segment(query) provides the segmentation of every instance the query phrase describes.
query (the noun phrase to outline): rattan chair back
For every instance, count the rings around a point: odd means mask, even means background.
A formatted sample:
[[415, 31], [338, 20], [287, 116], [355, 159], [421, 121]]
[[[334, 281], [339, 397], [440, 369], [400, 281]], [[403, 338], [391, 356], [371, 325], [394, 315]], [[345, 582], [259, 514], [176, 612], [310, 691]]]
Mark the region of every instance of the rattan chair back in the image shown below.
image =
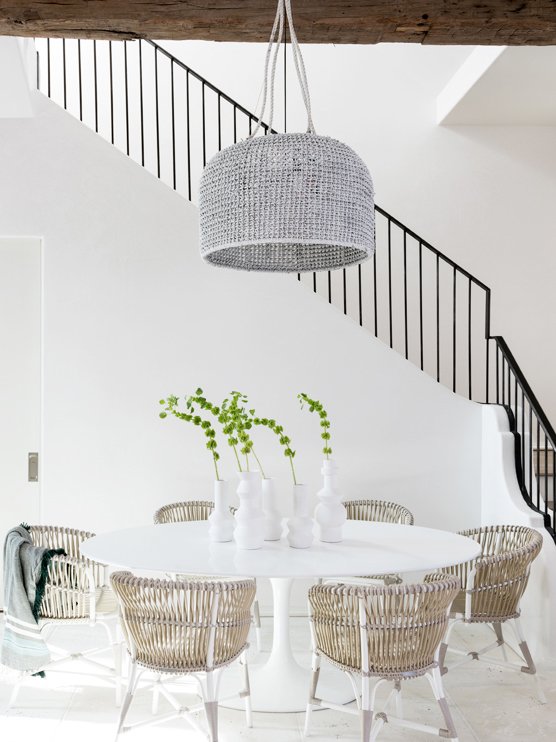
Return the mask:
[[[456, 577], [447, 577], [429, 584], [353, 586], [326, 584], [313, 586], [309, 592], [312, 623], [317, 650], [345, 671], [361, 673], [393, 679], [423, 674], [435, 664], [435, 655], [447, 627], [449, 606], [460, 588]], [[367, 642], [367, 658], [361, 656], [365, 638]]]
[[405, 507], [396, 503], [379, 500], [373, 500], [361, 499], [359, 500], [349, 500], [344, 502], [347, 512], [347, 518], [350, 520], [357, 520], [414, 525], [414, 520], [413, 514]]
[[542, 536], [535, 530], [524, 526], [514, 525], [496, 525], [462, 531], [461, 534], [477, 541], [482, 546], [482, 556], [472, 561], [441, 570], [459, 576], [462, 586], [471, 596], [471, 612], [465, 619], [476, 622], [498, 622], [519, 616], [519, 604], [528, 583], [530, 566], [542, 548]]
[[214, 503], [210, 501], [193, 500], [173, 503], [165, 505], [158, 509], [154, 515], [154, 524], [196, 521], [207, 520], [214, 508]]
[[253, 580], [231, 581], [209, 581], [165, 580], [137, 577], [128, 572], [116, 572], [111, 575], [111, 583], [119, 601], [125, 637], [131, 654], [139, 664], [160, 672], [187, 672], [202, 671], [227, 665], [239, 656], [246, 646], [251, 620], [251, 608], [255, 595], [255, 584]]
[[48, 577], [41, 606], [41, 618], [68, 620], [73, 619], [84, 619], [90, 616], [91, 608], [91, 601], [95, 588], [103, 587], [105, 580], [105, 566], [87, 559], [81, 555], [80, 548], [81, 543], [96, 534], [91, 532], [59, 526], [34, 526], [29, 528], [33, 544], [51, 549], [64, 549], [67, 556], [56, 556], [51, 559], [48, 570]]

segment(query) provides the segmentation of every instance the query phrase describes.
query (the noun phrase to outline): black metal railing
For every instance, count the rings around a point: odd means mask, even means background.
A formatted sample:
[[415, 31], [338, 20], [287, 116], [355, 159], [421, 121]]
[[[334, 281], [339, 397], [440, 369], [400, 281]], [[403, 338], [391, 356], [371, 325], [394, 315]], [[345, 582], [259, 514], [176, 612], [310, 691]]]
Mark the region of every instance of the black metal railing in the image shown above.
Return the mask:
[[[554, 515], [556, 435], [503, 338], [491, 336], [490, 317], [491, 289], [381, 208], [376, 206], [376, 252], [374, 260], [339, 271], [297, 275], [300, 281], [450, 390], [477, 402], [503, 404], [510, 413], [516, 437], [516, 467], [525, 502], [544, 515], [547, 528], [556, 540]], [[37, 39], [39, 89], [189, 200], [197, 201], [199, 179], [205, 163], [219, 150], [250, 135], [258, 117], [153, 41], [93, 41]], [[262, 124], [265, 135], [269, 133], [268, 125]]]

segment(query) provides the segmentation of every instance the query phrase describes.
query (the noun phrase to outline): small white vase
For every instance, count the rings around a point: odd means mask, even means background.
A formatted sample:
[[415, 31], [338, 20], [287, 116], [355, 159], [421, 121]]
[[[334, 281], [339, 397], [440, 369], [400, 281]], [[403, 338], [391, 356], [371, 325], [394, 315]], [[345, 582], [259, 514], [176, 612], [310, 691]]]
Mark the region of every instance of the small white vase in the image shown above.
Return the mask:
[[208, 519], [209, 527], [209, 540], [213, 542], [228, 542], [233, 540], [233, 536], [235, 525], [234, 518], [230, 510], [227, 493], [227, 482], [220, 480], [215, 480], [214, 485], [214, 508]]
[[264, 517], [264, 541], [275, 541], [280, 539], [282, 535], [282, 525], [281, 516], [276, 506], [276, 492], [273, 478], [264, 478], [262, 481], [262, 506]]
[[318, 526], [319, 540], [325, 542], [340, 542], [343, 538], [342, 534], [343, 526], [347, 518], [347, 513], [340, 494], [337, 483], [338, 473], [338, 466], [334, 460], [324, 460], [321, 471], [324, 479], [324, 486], [317, 494], [319, 502], [315, 510], [315, 520]]
[[237, 491], [240, 504], [235, 514], [235, 522], [234, 539], [239, 549], [258, 549], [263, 546], [264, 538], [264, 517], [261, 506], [262, 498], [261, 476], [259, 471], [238, 472], [240, 482]]
[[310, 515], [310, 499], [307, 485], [301, 484], [296, 484], [293, 492], [294, 500], [294, 516], [287, 521], [288, 530], [287, 534], [289, 545], [294, 548], [306, 548], [310, 547], [313, 541], [313, 520]]

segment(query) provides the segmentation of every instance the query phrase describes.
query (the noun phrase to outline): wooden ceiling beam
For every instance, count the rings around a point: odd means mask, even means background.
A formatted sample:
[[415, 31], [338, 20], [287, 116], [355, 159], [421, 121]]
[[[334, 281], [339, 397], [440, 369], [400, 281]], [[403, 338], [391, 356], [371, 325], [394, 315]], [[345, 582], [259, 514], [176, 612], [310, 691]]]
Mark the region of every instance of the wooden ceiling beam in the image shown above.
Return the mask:
[[[530, 45], [556, 45], [556, 3], [551, 0], [324, 0], [293, 0], [294, 17], [299, 39], [302, 43], [371, 44], [382, 42], [406, 42], [427, 44]], [[275, 14], [276, 0], [56, 0], [0, 0], [0, 35], [111, 39], [149, 38], [154, 39], [193, 39], [223, 41], [267, 42]]]

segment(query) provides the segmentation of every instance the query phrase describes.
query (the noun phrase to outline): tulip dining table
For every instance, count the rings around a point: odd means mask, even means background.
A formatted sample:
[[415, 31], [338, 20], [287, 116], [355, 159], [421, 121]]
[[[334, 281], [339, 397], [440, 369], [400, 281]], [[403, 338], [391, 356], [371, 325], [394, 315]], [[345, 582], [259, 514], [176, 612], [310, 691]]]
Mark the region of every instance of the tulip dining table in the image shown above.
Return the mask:
[[[310, 549], [291, 549], [284, 537], [280, 541], [265, 542], [263, 548], [256, 550], [239, 550], [234, 543], [214, 543], [209, 541], [207, 522], [201, 521], [136, 527], [97, 535], [82, 544], [81, 553], [89, 559], [133, 572], [153, 572], [202, 575], [210, 578], [216, 576], [270, 578], [273, 596], [273, 639], [270, 653], [261, 663], [250, 666], [252, 703], [253, 710], [271, 712], [293, 712], [305, 710], [309, 690], [310, 668], [301, 666], [294, 656], [291, 645], [289, 612], [290, 596], [293, 581], [301, 579], [338, 578], [369, 574], [373, 575], [429, 571], [466, 562], [480, 555], [480, 546], [476, 541], [450, 532], [415, 526], [349, 520], [345, 525], [343, 542], [326, 544], [315, 539]], [[322, 674], [322, 683], [337, 703], [346, 703], [354, 699], [351, 687], [339, 673]]]

